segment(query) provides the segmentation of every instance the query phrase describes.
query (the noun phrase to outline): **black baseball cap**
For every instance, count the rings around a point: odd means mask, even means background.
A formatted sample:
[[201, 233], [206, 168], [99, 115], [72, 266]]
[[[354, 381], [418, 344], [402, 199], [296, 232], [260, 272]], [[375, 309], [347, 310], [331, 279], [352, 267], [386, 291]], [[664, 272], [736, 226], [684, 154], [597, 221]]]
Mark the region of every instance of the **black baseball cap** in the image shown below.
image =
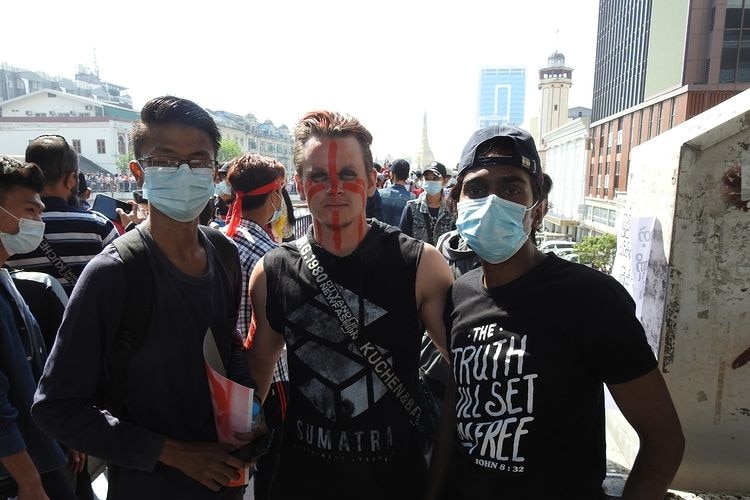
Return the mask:
[[433, 161], [424, 169], [424, 173], [431, 172], [438, 175], [444, 179], [447, 178], [447, 170], [445, 166], [441, 163]]
[[[494, 125], [476, 131], [469, 140], [463, 150], [456, 175], [460, 175], [469, 168], [497, 165], [512, 165], [526, 170], [537, 185], [540, 191], [543, 191], [544, 179], [540, 160], [534, 140], [528, 132], [517, 127], [501, 125]], [[508, 156], [477, 157], [477, 152], [484, 145], [497, 140], [501, 144], [509, 146], [513, 149], [513, 154]]]

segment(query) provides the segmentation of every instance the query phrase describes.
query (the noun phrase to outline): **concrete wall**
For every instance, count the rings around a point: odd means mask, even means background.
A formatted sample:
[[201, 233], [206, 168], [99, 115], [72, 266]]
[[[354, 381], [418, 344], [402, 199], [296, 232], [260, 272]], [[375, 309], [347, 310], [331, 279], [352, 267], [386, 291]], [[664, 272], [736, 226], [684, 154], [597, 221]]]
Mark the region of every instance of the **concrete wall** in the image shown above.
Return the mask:
[[[750, 213], [747, 202], [739, 193], [742, 174], [750, 177], [750, 92], [744, 92], [633, 150], [626, 208], [634, 216], [654, 216], [656, 220], [643, 302], [642, 322], [649, 337], [658, 339], [659, 367], [666, 380], [681, 419], [686, 438], [686, 453], [674, 483], [677, 488], [742, 493], [750, 492], [750, 365], [741, 363], [740, 355], [750, 348]], [[626, 459], [631, 462], [637, 450], [637, 440], [617, 412], [608, 410], [608, 425]]]

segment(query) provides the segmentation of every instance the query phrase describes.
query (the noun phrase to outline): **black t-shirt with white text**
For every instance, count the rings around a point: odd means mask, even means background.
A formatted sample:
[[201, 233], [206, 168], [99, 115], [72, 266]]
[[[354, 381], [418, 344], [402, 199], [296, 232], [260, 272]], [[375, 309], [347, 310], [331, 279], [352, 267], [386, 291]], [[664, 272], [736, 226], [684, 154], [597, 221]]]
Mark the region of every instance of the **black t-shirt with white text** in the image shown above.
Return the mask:
[[581, 265], [571, 263], [549, 254], [540, 264], [509, 284], [489, 290], [483, 286], [483, 272], [481, 268], [470, 271], [455, 282], [448, 300], [446, 316], [456, 388], [456, 447], [451, 482], [458, 498], [498, 498], [501, 493], [512, 499], [556, 498], [599, 499], [606, 466], [603, 383], [614, 384], [631, 381], [656, 367], [654, 355], [634, 314], [634, 304], [625, 290], [612, 278]]

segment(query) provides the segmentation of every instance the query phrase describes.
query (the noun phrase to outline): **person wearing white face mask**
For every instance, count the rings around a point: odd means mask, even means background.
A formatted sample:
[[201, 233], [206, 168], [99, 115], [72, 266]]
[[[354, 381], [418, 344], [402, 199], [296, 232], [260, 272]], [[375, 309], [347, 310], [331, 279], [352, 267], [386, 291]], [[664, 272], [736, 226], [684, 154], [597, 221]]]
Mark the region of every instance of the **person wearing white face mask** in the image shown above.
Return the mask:
[[[237, 244], [243, 275], [242, 295], [237, 323], [244, 339], [248, 335], [252, 314], [252, 307], [248, 291], [249, 279], [258, 261], [268, 252], [278, 246], [270, 236], [269, 231], [278, 222], [286, 208], [281, 192], [285, 184], [285, 169], [281, 163], [270, 157], [249, 153], [228, 162], [226, 179], [236, 198], [231, 207], [229, 221], [222, 231]], [[284, 352], [278, 359], [273, 373], [271, 388], [264, 404], [268, 426], [280, 436], [289, 381], [287, 360]], [[259, 460], [254, 481], [255, 498], [262, 499], [268, 497], [268, 486], [276, 465], [278, 446], [274, 446], [270, 453]]]
[[[141, 500], [171, 498], [241, 500], [244, 488], [229, 485], [249, 463], [231, 454], [233, 447], [219, 441], [203, 355], [204, 337], [211, 331], [228, 378], [244, 385], [252, 386], [236, 325], [237, 310], [242, 286], [236, 246], [221, 233], [198, 225], [198, 217], [213, 194], [220, 133], [210, 114], [190, 100], [165, 95], [148, 101], [141, 111], [141, 121], [134, 124], [131, 135], [135, 159], [129, 164], [149, 204], [149, 217], [96, 256], [84, 270], [72, 294], [31, 410], [35, 420], [46, 432], [107, 461], [109, 498], [137, 498]], [[124, 335], [131, 331], [128, 349], [122, 347]], [[134, 325], [134, 318], [147, 316], [147, 323]], [[116, 363], [126, 355], [127, 363]]]
[[494, 126], [475, 131], [463, 151], [451, 199], [458, 204], [457, 229], [463, 240], [481, 258], [481, 267], [467, 272], [456, 280], [447, 301], [445, 314], [453, 376], [446, 391], [441, 434], [433, 460], [433, 499], [449, 467], [450, 475], [443, 494], [452, 499], [524, 498], [529, 499], [554, 498], [600, 500], [606, 470], [603, 383], [607, 385], [618, 406], [640, 437], [640, 450], [622, 496], [627, 500], [662, 500], [680, 462], [684, 443], [680, 422], [644, 331], [634, 314], [634, 303], [622, 286], [608, 275], [539, 251], [534, 245], [533, 230], [540, 227], [546, 208], [546, 181], [533, 139], [527, 132], [514, 127]]
[[422, 186], [425, 191], [416, 199], [408, 201], [403, 211], [399, 225], [401, 232], [435, 246], [441, 235], [454, 229], [456, 219], [455, 210], [449, 205], [443, 191], [447, 180], [447, 171], [445, 166], [438, 162], [433, 162], [424, 170]]
[[[61, 472], [68, 460], [58, 444], [39, 429], [32, 419], [30, 411], [35, 389], [45, 361], [46, 351], [38, 325], [14, 284], [7, 270], [3, 268], [0, 272], [0, 496], [40, 499], [57, 498], [72, 500], [77, 498]], [[0, 156], [0, 266], [4, 265], [10, 255], [32, 251], [38, 246], [44, 233], [44, 224], [41, 220], [41, 213], [44, 207], [39, 195], [44, 186], [44, 176], [36, 165], [22, 163], [5, 156]]]

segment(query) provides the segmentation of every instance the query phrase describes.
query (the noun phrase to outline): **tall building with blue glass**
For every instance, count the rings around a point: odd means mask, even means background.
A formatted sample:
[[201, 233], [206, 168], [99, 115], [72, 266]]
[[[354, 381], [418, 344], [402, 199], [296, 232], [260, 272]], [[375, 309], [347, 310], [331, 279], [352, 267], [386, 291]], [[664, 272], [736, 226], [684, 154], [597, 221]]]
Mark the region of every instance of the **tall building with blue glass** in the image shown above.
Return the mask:
[[478, 115], [478, 124], [480, 128], [496, 124], [502, 124], [518, 126], [523, 122], [524, 116], [526, 77], [526, 69], [521, 67], [500, 67], [498, 68], [485, 68], [481, 70], [480, 81]]

